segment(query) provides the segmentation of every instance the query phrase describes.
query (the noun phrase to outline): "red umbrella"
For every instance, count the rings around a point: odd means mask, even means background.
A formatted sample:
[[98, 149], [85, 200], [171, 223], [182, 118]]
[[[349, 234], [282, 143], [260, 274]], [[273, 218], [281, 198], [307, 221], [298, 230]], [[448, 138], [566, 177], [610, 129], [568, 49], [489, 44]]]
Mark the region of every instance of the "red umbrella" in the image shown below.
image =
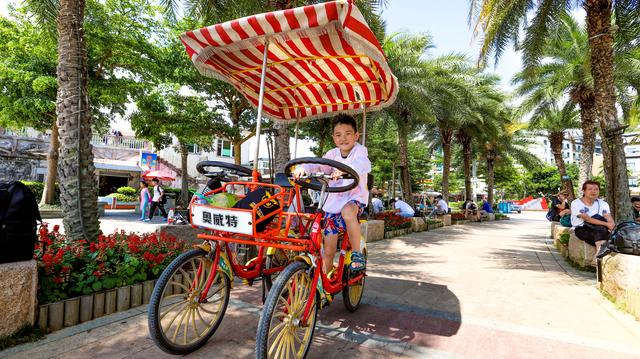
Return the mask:
[[150, 180], [154, 178], [158, 178], [160, 180], [164, 180], [171, 181], [175, 179], [175, 176], [171, 174], [165, 172], [157, 171], [159, 170], [155, 170], [153, 171], [149, 171], [143, 174], [142, 176], [145, 180], [146, 179]]

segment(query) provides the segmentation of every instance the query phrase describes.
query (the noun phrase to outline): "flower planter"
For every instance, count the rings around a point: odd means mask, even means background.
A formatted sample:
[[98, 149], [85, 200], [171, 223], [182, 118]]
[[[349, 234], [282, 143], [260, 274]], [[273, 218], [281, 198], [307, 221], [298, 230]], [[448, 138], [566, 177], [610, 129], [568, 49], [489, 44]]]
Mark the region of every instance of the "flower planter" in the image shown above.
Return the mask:
[[124, 286], [126, 287], [121, 287], [116, 289], [117, 296], [116, 303], [116, 311], [119, 311], [117, 312], [128, 310], [130, 307], [130, 286]]
[[94, 309], [94, 294], [80, 297], [80, 323], [85, 322], [93, 319]]
[[107, 315], [115, 313], [116, 311], [117, 305], [116, 307], [117, 301], [117, 293], [116, 289], [113, 289], [106, 292], [105, 293], [104, 310], [104, 314]]
[[388, 231], [385, 231], [384, 238], [387, 239], [393, 238], [411, 233], [411, 228], [407, 228], [405, 229], [400, 229]]
[[143, 285], [142, 283], [138, 283], [131, 286], [131, 308], [136, 307], [142, 305], [143, 291]]
[[80, 298], [73, 298], [64, 301], [64, 321], [63, 323], [65, 327], [72, 326], [78, 324], [79, 320], [80, 308]]
[[452, 225], [460, 225], [469, 223], [470, 221], [466, 219], [455, 219], [457, 220], [452, 220]]
[[[145, 282], [78, 297], [72, 298], [57, 302], [41, 305], [38, 311], [37, 325], [43, 333], [48, 333], [104, 316], [142, 305], [144, 300], [145, 287], [150, 298], [155, 280], [149, 280]], [[186, 286], [184, 278], [180, 275], [180, 282]], [[147, 296], [147, 304], [149, 299]]]
[[142, 303], [144, 304], [148, 304], [154, 288], [155, 281], [153, 280], [148, 280], [144, 282], [143, 283], [143, 298]]

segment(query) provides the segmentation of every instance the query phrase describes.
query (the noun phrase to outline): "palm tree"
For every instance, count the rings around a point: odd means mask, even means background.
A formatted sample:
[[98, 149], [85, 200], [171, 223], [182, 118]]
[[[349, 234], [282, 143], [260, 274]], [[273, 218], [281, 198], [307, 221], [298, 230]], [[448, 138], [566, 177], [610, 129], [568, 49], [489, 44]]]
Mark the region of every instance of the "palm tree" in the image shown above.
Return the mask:
[[98, 217], [93, 158], [91, 139], [91, 109], [88, 97], [87, 51], [83, 29], [85, 0], [60, 0], [57, 15], [58, 43], [58, 65], [57, 70], [58, 90], [56, 107], [58, 115], [57, 122], [60, 133], [60, 152], [58, 170], [61, 206], [64, 217], [63, 221], [67, 238], [74, 239], [97, 240], [100, 231]]
[[[637, 0], [588, 0], [576, 1], [552, 0], [538, 1], [530, 0], [517, 2], [509, 0], [470, 0], [470, 20], [475, 22], [475, 30], [484, 34], [480, 58], [483, 63], [492, 52], [498, 58], [511, 39], [518, 39], [521, 28], [525, 28], [525, 37], [522, 43], [524, 64], [528, 66], [538, 63], [543, 56], [543, 51], [550, 29], [556, 28], [561, 20], [561, 14], [579, 6], [585, 7], [592, 75], [594, 86], [594, 99], [603, 136], [603, 149], [605, 160], [608, 202], [612, 205], [615, 218], [622, 219], [631, 217], [628, 180], [622, 136], [623, 129], [616, 117], [616, 97], [614, 81], [613, 36], [615, 29], [612, 25], [612, 14], [615, 8], [616, 17], [624, 19], [639, 15], [640, 7]], [[622, 33], [637, 31], [636, 24], [631, 22], [618, 22], [617, 26]], [[526, 18], [532, 11], [534, 15], [530, 21]]]
[[388, 36], [382, 43], [382, 47], [386, 54], [389, 66], [398, 79], [399, 85], [399, 93], [393, 105], [385, 111], [396, 123], [398, 130], [398, 139], [399, 167], [404, 200], [413, 206], [413, 197], [411, 193], [411, 183], [409, 171], [408, 150], [408, 142], [411, 129], [428, 119], [431, 110], [427, 107], [429, 92], [425, 84], [429, 78], [429, 70], [421, 56], [432, 46], [432, 39], [426, 35], [413, 35], [396, 33]]

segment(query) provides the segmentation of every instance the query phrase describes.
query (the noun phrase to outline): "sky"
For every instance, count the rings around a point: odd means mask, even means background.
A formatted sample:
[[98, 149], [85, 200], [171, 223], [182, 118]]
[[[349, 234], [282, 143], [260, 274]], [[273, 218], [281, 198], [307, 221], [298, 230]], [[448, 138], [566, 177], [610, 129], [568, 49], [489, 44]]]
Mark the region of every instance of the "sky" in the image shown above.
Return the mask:
[[[468, 24], [469, 0], [389, 0], [387, 6], [383, 9], [382, 16], [385, 20], [387, 25], [387, 33], [399, 32], [420, 33], [427, 33], [431, 35], [436, 47], [429, 52], [435, 56], [456, 53], [467, 55], [469, 59], [476, 62], [479, 52], [479, 38], [473, 38], [472, 30]], [[494, 67], [494, 60], [490, 59], [487, 71], [493, 72], [500, 75], [503, 88], [510, 89], [510, 81], [512, 76], [519, 71], [522, 63], [520, 55], [513, 50], [513, 46], [509, 46], [500, 58], [498, 65]]]

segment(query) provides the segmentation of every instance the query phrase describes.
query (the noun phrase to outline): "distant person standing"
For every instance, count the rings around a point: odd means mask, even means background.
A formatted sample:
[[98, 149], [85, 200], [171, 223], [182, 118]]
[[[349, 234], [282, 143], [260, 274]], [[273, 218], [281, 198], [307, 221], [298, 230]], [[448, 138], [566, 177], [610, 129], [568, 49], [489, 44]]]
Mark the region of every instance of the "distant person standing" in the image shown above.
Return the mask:
[[158, 178], [153, 178], [152, 182], [154, 186], [154, 192], [149, 215], [149, 221], [153, 218], [156, 208], [160, 208], [159, 209], [163, 216], [166, 222], [168, 215], [164, 207], [164, 203], [166, 202], [166, 196], [165, 192], [159, 184]]
[[149, 205], [151, 201], [151, 198], [147, 183], [145, 181], [141, 181], [140, 184], [140, 207], [141, 215], [140, 220], [143, 221], [150, 221], [147, 217]]

